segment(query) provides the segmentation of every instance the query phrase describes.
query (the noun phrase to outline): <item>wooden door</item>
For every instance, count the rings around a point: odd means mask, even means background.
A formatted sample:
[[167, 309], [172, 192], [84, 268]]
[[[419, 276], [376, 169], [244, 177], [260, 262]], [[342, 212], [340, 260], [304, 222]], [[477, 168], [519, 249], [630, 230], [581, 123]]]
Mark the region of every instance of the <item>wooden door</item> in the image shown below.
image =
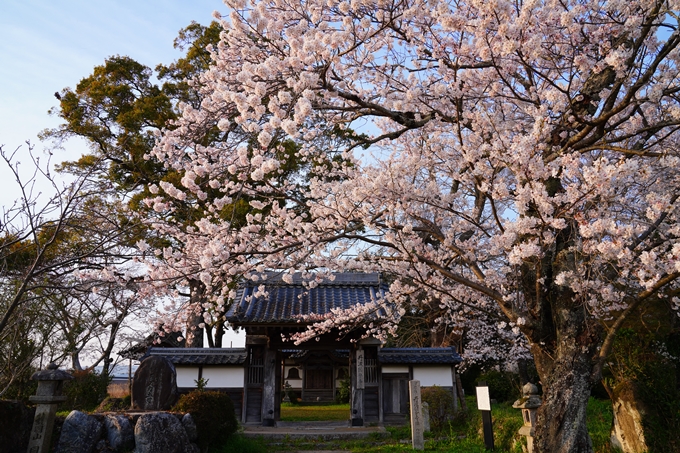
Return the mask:
[[397, 422], [408, 415], [408, 374], [383, 374], [382, 378], [383, 390], [383, 416], [386, 422]]
[[248, 423], [261, 422], [262, 401], [263, 393], [264, 369], [264, 347], [260, 346], [253, 346], [248, 349], [250, 349], [247, 361], [245, 392], [245, 411], [244, 422]]
[[305, 381], [305, 385], [306, 389], [332, 389], [332, 384], [333, 374], [332, 369], [308, 369]]

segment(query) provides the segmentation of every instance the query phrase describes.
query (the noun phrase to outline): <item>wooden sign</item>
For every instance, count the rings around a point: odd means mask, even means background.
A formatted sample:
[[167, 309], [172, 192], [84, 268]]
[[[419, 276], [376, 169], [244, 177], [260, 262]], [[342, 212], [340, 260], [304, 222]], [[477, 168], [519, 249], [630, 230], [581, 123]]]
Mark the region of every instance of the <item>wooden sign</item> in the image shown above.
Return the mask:
[[489, 392], [489, 389], [485, 382], [479, 382], [476, 388], [477, 404], [482, 416], [483, 432], [484, 436], [485, 448], [488, 450], [494, 450], [494, 443], [492, 422], [491, 409], [491, 404]]
[[488, 386], [477, 386], [476, 389], [477, 405], [479, 410], [484, 411], [491, 411], [491, 406], [490, 399], [489, 390]]

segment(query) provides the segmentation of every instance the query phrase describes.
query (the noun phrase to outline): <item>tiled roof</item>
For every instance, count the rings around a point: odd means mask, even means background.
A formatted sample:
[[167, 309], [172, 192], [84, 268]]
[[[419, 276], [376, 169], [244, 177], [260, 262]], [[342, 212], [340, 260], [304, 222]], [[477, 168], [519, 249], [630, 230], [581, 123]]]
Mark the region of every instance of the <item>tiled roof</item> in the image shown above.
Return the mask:
[[450, 347], [446, 348], [383, 348], [378, 350], [378, 359], [381, 364], [455, 364], [459, 363], [463, 360], [456, 351], [455, 347]]
[[[290, 354], [289, 357], [296, 361], [302, 361], [307, 358], [311, 355], [320, 353], [319, 351], [313, 352], [309, 350], [299, 349], [301, 350], [282, 350], [282, 352]], [[330, 357], [338, 361], [348, 360], [350, 351], [347, 349], [330, 349], [328, 350], [324, 350], [323, 353], [327, 353]]]
[[146, 355], [161, 356], [166, 358], [176, 365], [241, 365], [245, 362], [247, 353], [245, 348], [151, 348]]
[[[267, 274], [267, 280], [256, 282], [249, 281], [240, 287], [234, 303], [226, 314], [227, 320], [235, 325], [252, 323], [263, 324], [297, 323], [301, 315], [317, 314], [322, 316], [335, 308], [347, 309], [358, 304], [365, 304], [373, 300], [383, 298], [387, 287], [381, 280], [380, 274], [338, 273], [333, 281], [323, 280], [314, 288], [306, 288], [298, 274], [294, 275], [292, 283], [284, 283], [279, 275]], [[260, 285], [264, 285], [267, 296], [254, 296]]]
[[185, 342], [181, 332], [170, 332], [161, 337], [158, 332], [155, 332], [150, 335], [140, 342], [124, 350], [118, 351], [120, 356], [127, 359], [139, 360], [147, 354], [148, 349], [152, 347], [173, 348], [182, 348]]

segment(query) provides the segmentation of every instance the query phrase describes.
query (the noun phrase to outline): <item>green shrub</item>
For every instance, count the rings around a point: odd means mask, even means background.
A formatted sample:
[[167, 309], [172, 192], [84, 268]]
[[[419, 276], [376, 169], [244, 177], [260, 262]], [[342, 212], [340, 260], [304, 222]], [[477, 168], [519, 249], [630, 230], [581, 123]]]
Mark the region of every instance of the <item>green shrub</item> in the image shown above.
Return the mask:
[[0, 431], [0, 451], [16, 452], [19, 451], [26, 451], [28, 446], [29, 436], [31, 430], [35, 410], [30, 409], [20, 401], [10, 401], [0, 400]]
[[236, 432], [238, 425], [232, 401], [227, 394], [214, 391], [192, 391], [179, 399], [173, 410], [184, 413], [190, 413], [196, 424], [198, 432], [198, 445], [204, 452], [211, 448], [215, 449], [226, 443], [232, 434]]
[[131, 405], [131, 399], [129, 395], [122, 398], [106, 397], [94, 411], [99, 413], [104, 412], [124, 411], [130, 409]]
[[[19, 374], [13, 377], [13, 381], [10, 385], [9, 382], [10, 376], [4, 376], [0, 372], [0, 389], [4, 388], [7, 384], [8, 386], [2, 397], [8, 400], [17, 400], [22, 402], [25, 404], [29, 404], [29, 397], [36, 394], [38, 381], [31, 380], [31, 376], [38, 370], [31, 367], [29, 367]], [[0, 365], [2, 364], [2, 360], [0, 357]]]
[[65, 381], [63, 393], [67, 398], [66, 402], [59, 406], [59, 410], [69, 410], [94, 411], [107, 396], [107, 389], [111, 379], [109, 375], [102, 374], [98, 374], [92, 371], [74, 371], [70, 373], [74, 376], [74, 380]]
[[[647, 331], [637, 324], [634, 328], [624, 328], [617, 333], [612, 353], [608, 359], [608, 370], [612, 377], [605, 380], [615, 398], [628, 394], [623, 400], [632, 400], [644, 407], [645, 415], [642, 420], [645, 440], [650, 450], [657, 453], [675, 452], [680, 451], [680, 389], [678, 383], [680, 376], [680, 334], [675, 332], [668, 333], [661, 323], [658, 330]], [[648, 319], [649, 325], [654, 326], [653, 322]]]
[[519, 380], [519, 376], [513, 373], [494, 370], [490, 370], [480, 375], [477, 381], [482, 381], [486, 382], [489, 388], [489, 392], [490, 398], [497, 400], [498, 402], [513, 401], [521, 397]]
[[439, 432], [448, 427], [448, 422], [454, 417], [454, 400], [451, 391], [438, 386], [422, 388], [421, 393], [422, 400], [429, 405], [430, 422], [431, 430], [435, 432]]
[[349, 403], [350, 399], [351, 392], [350, 387], [350, 380], [348, 378], [340, 380], [340, 386], [337, 390], [336, 398], [335, 399], [338, 404], [345, 404]]

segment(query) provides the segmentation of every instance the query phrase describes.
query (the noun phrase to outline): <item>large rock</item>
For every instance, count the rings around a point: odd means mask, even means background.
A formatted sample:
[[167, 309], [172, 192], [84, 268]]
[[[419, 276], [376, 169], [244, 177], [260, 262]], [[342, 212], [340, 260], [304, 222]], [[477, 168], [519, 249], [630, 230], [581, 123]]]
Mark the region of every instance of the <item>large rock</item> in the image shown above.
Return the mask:
[[198, 438], [198, 434], [197, 427], [194, 420], [190, 413], [186, 413], [183, 417], [181, 421], [184, 427], [190, 442], [196, 442]]
[[116, 452], [130, 451], [134, 446], [134, 429], [128, 418], [122, 415], [108, 415], [105, 419], [106, 439], [111, 449]]
[[188, 436], [184, 427], [176, 416], [168, 413], [157, 412], [157, 413], [142, 414], [139, 418], [134, 429], [135, 443], [135, 453], [186, 453], [195, 451], [193, 446], [190, 442]]
[[149, 410], [168, 410], [174, 405], [178, 397], [178, 393], [176, 381], [176, 372], [173, 364], [167, 358], [156, 356], [151, 356], [142, 361], [134, 375], [132, 390], [132, 404], [134, 409]]
[[72, 411], [65, 420], [61, 430], [61, 434], [59, 440], [55, 453], [90, 453], [92, 452], [102, 436], [103, 429], [103, 425], [93, 417], [79, 411]]
[[26, 452], [28, 445], [35, 412], [35, 408], [29, 408], [19, 401], [14, 401], [0, 400], [0, 451], [7, 453], [21, 453]]

